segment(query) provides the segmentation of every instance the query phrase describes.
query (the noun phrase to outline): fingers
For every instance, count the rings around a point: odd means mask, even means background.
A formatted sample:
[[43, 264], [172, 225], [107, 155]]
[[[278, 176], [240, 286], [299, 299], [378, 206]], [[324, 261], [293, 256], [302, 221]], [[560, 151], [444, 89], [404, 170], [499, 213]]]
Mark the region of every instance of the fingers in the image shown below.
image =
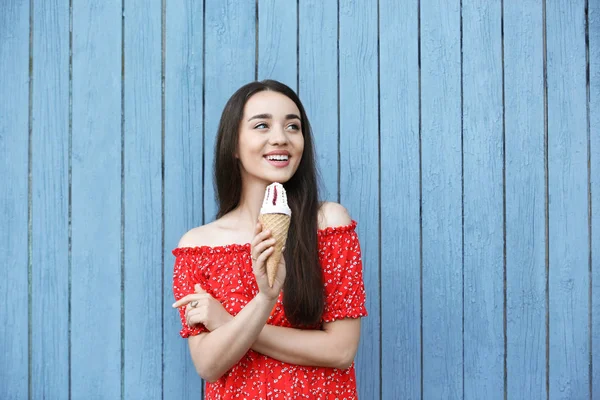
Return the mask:
[[203, 293], [193, 293], [185, 296], [178, 300], [174, 303], [172, 305], [173, 308], [178, 308], [187, 305], [193, 301], [199, 301], [209, 296], [211, 296], [205, 292]]
[[256, 236], [261, 232], [262, 228], [262, 224], [259, 222], [258, 221], [255, 227], [254, 234], [254, 236]]
[[185, 319], [188, 326], [193, 326], [199, 323], [202, 323], [205, 318], [205, 316], [206, 312], [205, 312], [204, 308], [187, 308], [185, 314]]
[[255, 232], [255, 236], [252, 241], [251, 246], [251, 257], [254, 262], [258, 262], [258, 260], [261, 256], [267, 249], [275, 244], [275, 240], [271, 236], [271, 230], [262, 230], [262, 226], [259, 221], [256, 226]]
[[193, 316], [204, 315], [209, 303], [209, 296], [201, 296], [201, 297], [189, 303], [189, 306], [185, 310], [185, 317], [187, 321]]
[[269, 256], [273, 253], [274, 249], [275, 248], [271, 246], [261, 253], [260, 254], [256, 261], [255, 265], [260, 267], [260, 269], [264, 269], [266, 265], [266, 261]]
[[254, 247], [265, 240], [270, 237], [271, 233], [271, 231], [270, 230], [266, 230], [262, 231], [262, 228], [258, 229], [260, 227], [260, 223], [258, 224], [257, 225], [257, 230], [255, 230], [255, 236], [252, 241], [251, 245]]
[[256, 246], [252, 249], [252, 258], [257, 261], [261, 254], [266, 250], [271, 247], [276, 243], [275, 239], [269, 239], [261, 242]]

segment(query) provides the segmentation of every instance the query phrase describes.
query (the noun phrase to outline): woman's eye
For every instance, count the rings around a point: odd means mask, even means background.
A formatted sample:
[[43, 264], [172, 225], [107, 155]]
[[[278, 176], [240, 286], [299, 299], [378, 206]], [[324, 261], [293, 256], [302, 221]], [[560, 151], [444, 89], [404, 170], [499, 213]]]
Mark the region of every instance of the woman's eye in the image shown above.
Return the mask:
[[267, 129], [268, 127], [269, 126], [265, 123], [260, 123], [258, 124], [253, 128], [258, 129]]
[[300, 126], [297, 124], [292, 124], [288, 125], [288, 128], [293, 130], [298, 131], [300, 130]]

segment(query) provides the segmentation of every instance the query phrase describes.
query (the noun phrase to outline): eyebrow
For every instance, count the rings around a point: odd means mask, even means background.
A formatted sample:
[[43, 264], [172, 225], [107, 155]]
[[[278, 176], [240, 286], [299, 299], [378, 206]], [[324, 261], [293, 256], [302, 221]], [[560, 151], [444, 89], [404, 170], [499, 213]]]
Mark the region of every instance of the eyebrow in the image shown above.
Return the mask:
[[[258, 114], [248, 119], [248, 121], [250, 121], [256, 119], [272, 119], [272, 115], [270, 114]], [[301, 119], [298, 115], [294, 114], [287, 114], [286, 116], [286, 120], [295, 119], [301, 120]]]

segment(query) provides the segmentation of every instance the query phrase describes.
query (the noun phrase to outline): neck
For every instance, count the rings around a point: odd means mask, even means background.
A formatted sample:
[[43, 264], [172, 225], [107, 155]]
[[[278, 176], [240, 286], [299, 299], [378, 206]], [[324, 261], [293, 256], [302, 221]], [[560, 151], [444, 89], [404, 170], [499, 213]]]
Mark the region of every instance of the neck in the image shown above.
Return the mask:
[[242, 179], [242, 191], [239, 204], [235, 211], [241, 225], [252, 227], [252, 232], [258, 220], [258, 218], [264, 197], [265, 190], [268, 184], [264, 182], [256, 181], [250, 181], [247, 179]]

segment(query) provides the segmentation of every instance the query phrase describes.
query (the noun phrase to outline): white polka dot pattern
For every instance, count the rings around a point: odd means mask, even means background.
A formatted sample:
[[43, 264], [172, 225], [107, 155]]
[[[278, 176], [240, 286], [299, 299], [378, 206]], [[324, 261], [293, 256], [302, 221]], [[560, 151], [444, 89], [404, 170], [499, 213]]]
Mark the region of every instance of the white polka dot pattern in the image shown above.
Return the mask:
[[[251, 350], [218, 381], [206, 385], [205, 399], [356, 399], [355, 365], [345, 370], [330, 368], [300, 366], [284, 363]], [[209, 293], [223, 304], [229, 314], [236, 315], [257, 294], [258, 290], [252, 271], [250, 244], [241, 245], [235, 244], [215, 247], [191, 247], [174, 249], [175, 261], [173, 280], [173, 292], [176, 300], [194, 291], [194, 285], [199, 284]], [[325, 308], [322, 321], [328, 322], [344, 318], [359, 318], [367, 315], [360, 246], [356, 230], [356, 221], [347, 226], [329, 228], [318, 231], [318, 252], [323, 274], [325, 299]], [[285, 316], [281, 294], [268, 321], [269, 324], [287, 327], [292, 326]], [[185, 310], [179, 309], [182, 326], [180, 335], [185, 338], [207, 331], [203, 326], [189, 327], [185, 321]]]

